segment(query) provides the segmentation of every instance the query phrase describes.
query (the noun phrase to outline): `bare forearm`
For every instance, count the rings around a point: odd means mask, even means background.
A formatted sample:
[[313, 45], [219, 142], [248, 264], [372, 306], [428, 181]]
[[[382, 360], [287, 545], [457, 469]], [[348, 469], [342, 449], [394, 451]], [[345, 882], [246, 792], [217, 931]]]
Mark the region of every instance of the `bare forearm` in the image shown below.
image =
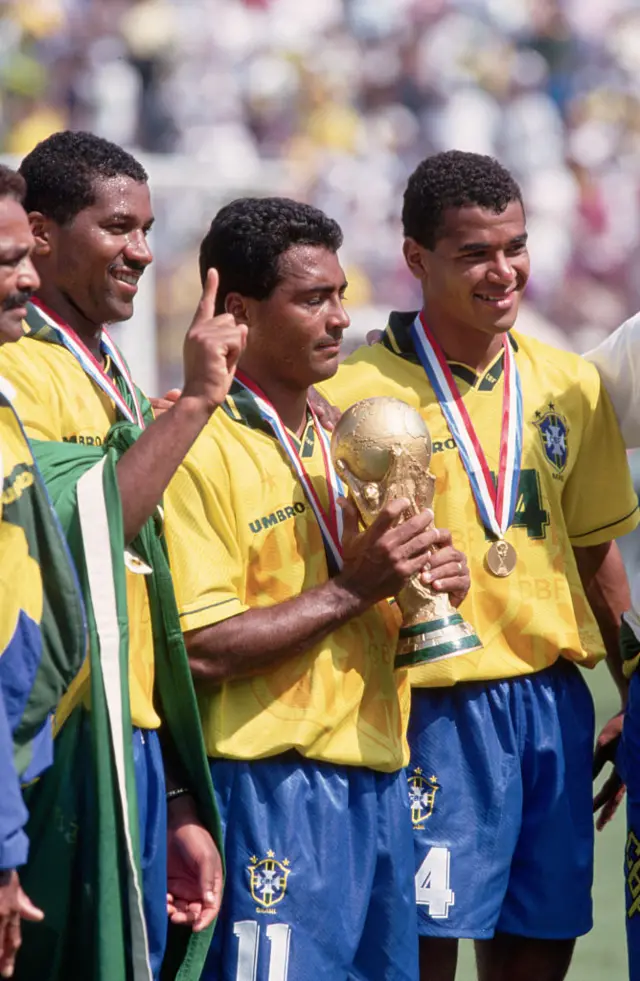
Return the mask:
[[626, 702], [628, 683], [623, 674], [619, 642], [620, 620], [622, 613], [629, 609], [631, 603], [628, 583], [619, 548], [614, 541], [605, 545], [574, 549], [579, 571], [586, 594], [602, 635], [606, 653], [608, 668], [624, 703]]
[[131, 542], [155, 510], [176, 470], [210, 417], [211, 411], [202, 399], [183, 397], [151, 424], [121, 458], [116, 468], [123, 512], [125, 543]]
[[212, 626], [186, 634], [186, 641], [192, 673], [196, 680], [216, 684], [226, 681], [265, 673], [284, 662], [302, 654], [344, 623], [363, 612], [371, 604], [343, 586], [339, 580], [334, 579], [295, 598], [268, 608], [251, 610]]

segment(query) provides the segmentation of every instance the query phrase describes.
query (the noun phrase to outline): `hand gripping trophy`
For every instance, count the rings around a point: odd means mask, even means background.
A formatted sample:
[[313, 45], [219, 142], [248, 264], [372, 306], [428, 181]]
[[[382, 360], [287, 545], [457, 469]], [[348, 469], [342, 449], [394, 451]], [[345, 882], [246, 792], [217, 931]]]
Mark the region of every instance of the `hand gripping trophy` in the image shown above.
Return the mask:
[[[348, 486], [365, 525], [372, 524], [379, 512], [391, 500], [405, 497], [410, 501], [410, 507], [400, 521], [433, 506], [435, 479], [429, 468], [432, 450], [430, 434], [420, 414], [403, 401], [386, 396], [358, 401], [342, 414], [334, 430], [331, 442], [331, 453], [336, 470]], [[415, 574], [396, 598], [403, 616], [395, 663], [396, 669], [479, 649], [482, 645], [474, 630], [452, 606], [447, 594], [435, 592]]]

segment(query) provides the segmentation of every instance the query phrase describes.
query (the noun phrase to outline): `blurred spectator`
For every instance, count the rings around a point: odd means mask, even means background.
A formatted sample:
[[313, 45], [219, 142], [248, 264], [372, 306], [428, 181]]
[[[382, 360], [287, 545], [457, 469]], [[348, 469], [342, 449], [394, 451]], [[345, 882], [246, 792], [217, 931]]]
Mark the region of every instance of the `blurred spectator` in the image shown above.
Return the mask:
[[375, 320], [377, 309], [415, 304], [415, 290], [400, 255], [400, 198], [408, 173], [425, 154], [454, 146], [494, 154], [520, 179], [527, 204], [533, 266], [530, 294], [535, 323], [554, 323], [569, 347], [589, 346], [640, 306], [636, 265], [640, 256], [640, 14], [636, 0], [385, 0], [81, 0], [0, 0], [0, 150], [21, 154], [57, 127], [89, 128], [139, 151], [167, 155], [162, 180], [155, 183], [158, 308], [161, 343], [169, 374], [178, 339], [171, 336], [198, 285], [192, 267], [198, 242], [216, 206], [237, 193], [278, 191], [313, 201], [342, 223], [346, 233], [345, 260], [352, 283], [350, 300]]

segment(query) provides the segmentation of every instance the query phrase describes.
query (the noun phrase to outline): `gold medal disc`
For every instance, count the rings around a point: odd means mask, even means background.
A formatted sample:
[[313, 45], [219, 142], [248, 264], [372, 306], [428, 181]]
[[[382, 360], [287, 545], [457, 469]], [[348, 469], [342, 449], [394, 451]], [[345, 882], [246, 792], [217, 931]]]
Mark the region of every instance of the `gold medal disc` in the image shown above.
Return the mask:
[[486, 556], [486, 562], [488, 567], [492, 574], [498, 577], [505, 577], [511, 574], [516, 566], [517, 558], [517, 554], [515, 548], [509, 543], [502, 539], [491, 544]]

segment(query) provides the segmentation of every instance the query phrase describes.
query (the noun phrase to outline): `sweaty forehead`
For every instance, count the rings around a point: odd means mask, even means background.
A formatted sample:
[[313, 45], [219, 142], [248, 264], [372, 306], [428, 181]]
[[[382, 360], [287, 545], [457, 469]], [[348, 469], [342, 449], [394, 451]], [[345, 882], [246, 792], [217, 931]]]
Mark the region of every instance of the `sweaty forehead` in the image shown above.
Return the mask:
[[312, 286], [319, 283], [326, 284], [334, 283], [339, 287], [344, 279], [344, 274], [337, 256], [334, 252], [322, 246], [306, 245], [294, 245], [280, 256], [278, 266], [280, 277], [280, 287], [298, 289]]
[[95, 199], [93, 204], [87, 209], [97, 214], [105, 214], [118, 213], [134, 215], [144, 222], [153, 218], [148, 184], [123, 175], [113, 177], [96, 179], [93, 185]]
[[447, 208], [443, 213], [441, 228], [438, 238], [459, 245], [469, 242], [498, 241], [503, 239], [509, 241], [525, 234], [526, 226], [524, 211], [520, 202], [514, 199], [501, 213], [476, 205], [469, 205], [456, 208]]

